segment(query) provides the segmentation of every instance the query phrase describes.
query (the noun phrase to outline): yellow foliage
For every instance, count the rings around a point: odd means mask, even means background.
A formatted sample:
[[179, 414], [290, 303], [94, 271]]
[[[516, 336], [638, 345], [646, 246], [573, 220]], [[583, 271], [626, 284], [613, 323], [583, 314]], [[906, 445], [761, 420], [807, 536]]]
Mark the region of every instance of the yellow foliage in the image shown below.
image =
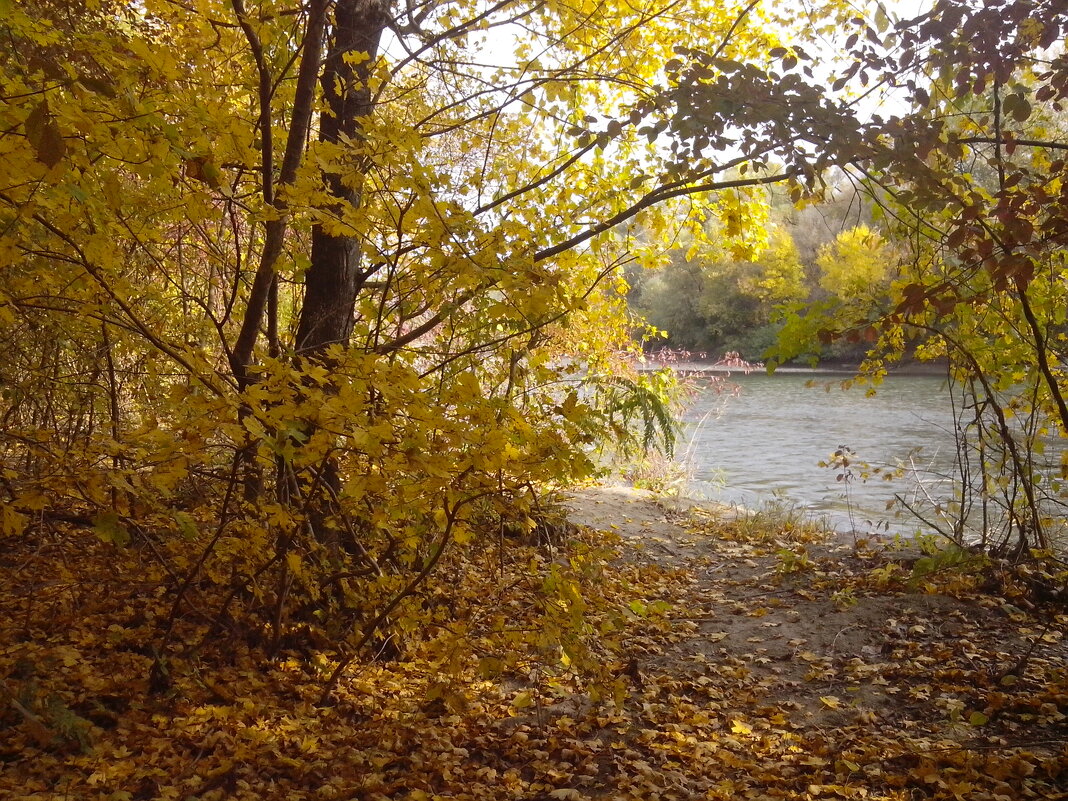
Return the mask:
[[820, 286], [843, 299], [871, 296], [881, 290], [886, 280], [892, 276], [894, 253], [888, 243], [875, 231], [863, 224], [838, 234], [834, 243], [822, 246], [816, 259], [821, 271]]

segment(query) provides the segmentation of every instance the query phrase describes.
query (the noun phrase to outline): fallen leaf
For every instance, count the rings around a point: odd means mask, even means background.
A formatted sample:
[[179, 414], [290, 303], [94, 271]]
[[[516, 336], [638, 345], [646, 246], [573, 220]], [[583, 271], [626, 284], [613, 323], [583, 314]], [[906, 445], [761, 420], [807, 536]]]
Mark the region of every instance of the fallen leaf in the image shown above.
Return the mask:
[[752, 734], [752, 728], [741, 721], [736, 719], [732, 721], [731, 730], [733, 734]]

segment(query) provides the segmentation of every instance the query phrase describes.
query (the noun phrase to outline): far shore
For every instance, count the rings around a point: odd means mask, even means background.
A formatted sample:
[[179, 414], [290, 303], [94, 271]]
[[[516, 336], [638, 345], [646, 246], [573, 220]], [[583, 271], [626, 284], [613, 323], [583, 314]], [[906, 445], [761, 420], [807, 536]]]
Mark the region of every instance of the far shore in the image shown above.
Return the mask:
[[[668, 363], [648, 359], [636, 366], [642, 371], [653, 371], [668, 367], [678, 372], [693, 373], [704, 373], [722, 375], [768, 375], [769, 371], [763, 363], [757, 362], [751, 363], [752, 367], [748, 369], [712, 361], [697, 360]], [[858, 375], [859, 364], [835, 363], [822, 363], [815, 367], [796, 365], [779, 365], [772, 373], [827, 375]], [[888, 374], [904, 376], [924, 376], [945, 377], [946, 366], [942, 363], [911, 362], [888, 367]]]

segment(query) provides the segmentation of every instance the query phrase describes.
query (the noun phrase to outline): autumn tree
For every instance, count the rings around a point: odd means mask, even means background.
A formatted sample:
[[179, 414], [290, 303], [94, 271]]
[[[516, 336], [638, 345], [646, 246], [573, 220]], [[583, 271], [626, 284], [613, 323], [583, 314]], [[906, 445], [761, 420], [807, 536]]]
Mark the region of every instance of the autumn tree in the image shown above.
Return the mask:
[[[744, 240], [737, 189], [790, 179], [815, 182], [798, 134], [772, 109], [730, 123], [749, 138], [732, 157], [665, 148], [686, 102], [674, 88], [683, 41], [699, 43], [749, 81], [761, 72], [776, 42], [758, 5], [668, 2], [638, 9], [626, 5], [504, 2], [399, 5], [371, 0], [149, 2], [136, 5], [20, 3], [5, 16], [3, 72], [2, 291], [0, 306], [7, 335], [3, 440], [7, 536], [54, 519], [91, 523], [100, 537], [120, 545], [135, 537], [157, 537], [155, 578], [171, 587], [174, 611], [161, 627], [165, 643], [189, 620], [208, 628], [252, 627], [274, 652], [290, 637], [341, 648], [340, 669], [370, 641], [428, 626], [435, 612], [417, 596], [422, 582], [447, 554], [510, 526], [534, 526], [540, 488], [593, 473], [590, 445], [605, 435], [627, 435], [626, 414], [638, 414], [642, 438], [659, 418], [639, 380], [604, 381], [629, 330], [623, 311], [621, 269], [637, 250], [634, 231], [652, 231], [641, 258], [653, 259], [690, 199], [724, 189], [721, 217], [731, 236]], [[494, 49], [482, 46], [487, 31], [498, 31]], [[773, 153], [787, 168], [768, 169]]]
[[785, 303], [799, 303], [807, 299], [810, 291], [795, 245], [786, 228], [769, 222], [766, 231], [769, 242], [756, 256], [736, 258], [713, 245], [694, 249], [681, 248], [672, 250], [667, 264], [655, 270], [644, 269], [635, 275], [628, 300], [661, 334], [648, 339], [648, 347], [664, 346], [702, 352], [712, 359], [726, 351], [738, 351], [751, 360], [758, 360], [775, 339], [777, 309]]
[[894, 256], [890, 248], [877, 231], [862, 225], [840, 233], [833, 242], [821, 247], [816, 260], [821, 272], [820, 285], [826, 290], [842, 298], [849, 298], [880, 292], [881, 286], [891, 277], [894, 266]]
[[[789, 331], [795, 343], [808, 340], [810, 347], [846, 337], [874, 343], [866, 371], [878, 380], [888, 365], [918, 347], [920, 357], [946, 359], [950, 379], [959, 394], [959, 483], [956, 502], [945, 509], [919, 510], [927, 522], [960, 544], [975, 537], [1002, 553], [1047, 546], [1064, 516], [1058, 466], [1047, 464], [1043, 454], [1048, 436], [1068, 432], [1068, 409], [1063, 368], [1065, 209], [1061, 188], [1065, 177], [1063, 127], [1059, 124], [1068, 82], [1062, 42], [1068, 21], [1062, 4], [941, 0], [926, 15], [892, 30], [887, 42], [860, 29], [850, 40], [858, 49], [851, 72], [900, 91], [912, 101], [912, 111], [879, 126], [886, 152], [856, 163], [851, 172], [882, 205], [884, 226], [893, 232], [896, 248], [907, 254], [892, 285], [863, 303], [854, 303], [795, 317]], [[888, 42], [899, 46], [896, 56], [881, 51]]]
[[[832, 166], [921, 187], [911, 205], [959, 203], [961, 178], [931, 167], [930, 154], [983, 144], [1009, 156], [1004, 126], [971, 141], [921, 114], [894, 121], [861, 119], [859, 99], [833, 95], [854, 79], [900, 80], [875, 28], [863, 39], [872, 47], [827, 90], [802, 38], [784, 43], [789, 21], [761, 5], [669, 1], [641, 7], [604, 2], [396, 4], [370, 0], [289, 0], [58, 4], [36, 0], [10, 5], [2, 27], [0, 174], [0, 319], [4, 321], [3, 534], [10, 536], [57, 519], [91, 526], [118, 546], [137, 536], [153, 554], [152, 576], [174, 599], [159, 654], [194, 621], [203, 643], [224, 628], [259, 638], [272, 653], [292, 642], [333, 648], [339, 657], [332, 681], [368, 644], [435, 630], [441, 613], [419, 591], [428, 575], [455, 554], [475, 558], [491, 536], [536, 526], [540, 490], [594, 473], [589, 446], [606, 435], [627, 435], [621, 411], [656, 421], [656, 407], [594, 388], [643, 386], [603, 380], [627, 334], [621, 268], [634, 258], [655, 264], [692, 208], [711, 208], [719, 227], [684, 222], [695, 242], [716, 229], [744, 251], [761, 239], [745, 224], [751, 188], [784, 182], [795, 201], [818, 195]], [[1013, 4], [969, 54], [960, 43], [992, 12], [946, 2], [939, 13], [899, 29], [894, 46], [918, 61], [974, 64], [1016, 116], [1024, 113], [1018, 92], [1004, 89], [1015, 67], [1062, 31], [1063, 16], [1053, 6], [1034, 24]], [[1017, 246], [999, 247], [994, 291], [1029, 283]], [[1055, 100], [1064, 92], [1056, 59], [1040, 85]], [[574, 608], [574, 583], [554, 579], [543, 586]], [[1005, 213], [1040, 181], [1009, 182]], [[831, 3], [826, 24], [841, 29], [855, 12]], [[977, 237], [970, 224], [950, 225], [954, 248]], [[1048, 361], [1040, 372], [1055, 401], [1056, 366]], [[964, 91], [981, 94], [970, 78], [947, 77]], [[905, 284], [905, 300], [934, 296]]]

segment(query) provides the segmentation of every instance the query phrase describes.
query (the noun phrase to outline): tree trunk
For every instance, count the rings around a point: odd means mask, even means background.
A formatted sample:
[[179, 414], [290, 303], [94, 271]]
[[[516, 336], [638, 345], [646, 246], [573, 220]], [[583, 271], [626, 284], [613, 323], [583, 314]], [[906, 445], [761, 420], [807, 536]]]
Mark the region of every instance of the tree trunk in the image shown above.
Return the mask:
[[[388, 8], [390, 0], [336, 0], [328, 50], [320, 77], [325, 105], [319, 121], [320, 142], [353, 146], [364, 140], [364, 125], [376, 103], [369, 86], [383, 33], [389, 19]], [[356, 236], [332, 236], [317, 224], [312, 231], [311, 262], [304, 279], [305, 292], [296, 332], [295, 349], [296, 355], [320, 359], [324, 350], [332, 344], [347, 345], [353, 328], [355, 300], [367, 276], [360, 270], [362, 244]], [[331, 456], [312, 474], [304, 476], [314, 497], [308, 499], [309, 524], [317, 539], [337, 555], [342, 549], [353, 555], [363, 553], [358, 543], [350, 541], [351, 532], [342, 532], [336, 519], [336, 500], [342, 488], [338, 461]], [[335, 202], [332, 210], [340, 217], [361, 205], [363, 167], [356, 170], [357, 180], [344, 181], [340, 173], [325, 173], [324, 180]], [[362, 52], [368, 57], [352, 61], [345, 57]]]
[[[320, 141], [329, 143], [360, 142], [363, 138], [364, 122], [373, 111], [374, 99], [368, 85], [388, 18], [388, 0], [337, 0], [328, 54], [320, 75], [326, 107], [320, 118]], [[312, 356], [331, 344], [347, 344], [352, 330], [355, 300], [366, 277], [360, 270], [362, 244], [353, 236], [332, 236], [316, 225], [312, 234], [311, 264], [305, 276], [305, 292], [296, 335], [296, 353]], [[362, 190], [360, 185], [347, 185], [337, 173], [324, 176], [331, 193], [337, 200], [336, 209], [339, 215], [360, 205]], [[344, 58], [352, 53], [366, 53], [368, 57], [354, 64]]]

